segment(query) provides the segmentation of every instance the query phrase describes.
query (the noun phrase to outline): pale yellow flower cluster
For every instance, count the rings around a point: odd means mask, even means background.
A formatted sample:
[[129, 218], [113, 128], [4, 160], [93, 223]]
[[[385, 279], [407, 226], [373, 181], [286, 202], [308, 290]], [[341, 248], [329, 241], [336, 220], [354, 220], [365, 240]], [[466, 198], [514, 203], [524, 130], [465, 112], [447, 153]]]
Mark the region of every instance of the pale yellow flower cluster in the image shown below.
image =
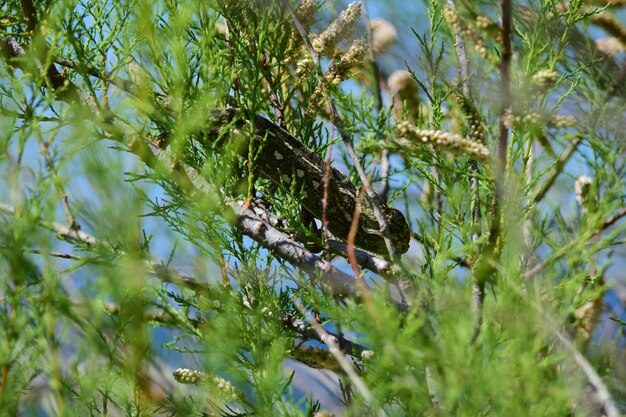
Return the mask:
[[483, 30], [491, 34], [497, 43], [502, 43], [503, 39], [501, 29], [498, 24], [486, 16], [478, 15], [475, 19], [476, 25], [479, 29]]
[[575, 126], [576, 120], [574, 116], [554, 115], [545, 115], [535, 112], [530, 111], [519, 114], [514, 114], [508, 113], [505, 117], [505, 125], [507, 128], [511, 128], [515, 126], [540, 126], [544, 125], [548, 128], [557, 128], [555, 129], [567, 128]]
[[625, 28], [622, 21], [621, 21], [614, 15], [608, 12], [603, 12], [591, 16], [591, 22], [595, 25], [600, 27], [606, 31], [609, 34], [617, 39], [622, 45], [626, 45], [626, 26]]
[[408, 112], [409, 116], [416, 120], [418, 116], [420, 108], [420, 99], [418, 85], [417, 83], [409, 71], [405, 70], [397, 70], [388, 78], [387, 82], [391, 96], [393, 97], [394, 103], [394, 114], [397, 119], [401, 119], [404, 107]]
[[495, 25], [497, 25], [491, 19], [486, 16], [485, 16], [480, 15], [476, 17], [476, 24], [479, 28], [486, 29]]
[[576, 180], [574, 184], [574, 191], [576, 195], [576, 199], [580, 206], [585, 210], [586, 206], [587, 206], [588, 198], [592, 183], [593, 183], [593, 179], [586, 175], [580, 175]]
[[626, 49], [624, 45], [617, 38], [613, 37], [606, 37], [608, 38], [603, 38], [595, 40], [595, 44], [599, 51], [611, 56], [615, 56], [621, 53]]
[[296, 16], [298, 20], [304, 28], [307, 33], [315, 20], [315, 14], [317, 10], [317, 6], [313, 0], [301, 0], [298, 7], [296, 11]]
[[228, 381], [218, 376], [213, 376], [211, 377], [209, 373], [185, 368], [178, 368], [173, 372], [174, 379], [178, 382], [184, 384], [191, 384], [196, 385], [205, 382], [210, 382], [214, 388], [229, 399], [233, 401], [237, 399], [237, 395], [236, 388]]
[[474, 49], [486, 60], [490, 62], [494, 65], [498, 64], [498, 60], [490, 54], [479, 33], [471, 27], [466, 24], [453, 7], [446, 6], [443, 13], [444, 17], [452, 27], [452, 28], [455, 33], [465, 37], [468, 42], [474, 45]]
[[338, 60], [334, 64], [326, 76], [328, 82], [332, 85], [337, 85], [342, 81], [350, 77], [351, 73], [351, 69], [363, 63], [364, 60], [367, 53], [367, 43], [363, 40], [357, 40], [352, 43], [350, 48], [346, 53], [342, 54]]
[[557, 129], [574, 127], [576, 123], [576, 118], [573, 116], [558, 115], [554, 115], [548, 120], [547, 125], [550, 128], [555, 128]]
[[237, 392], [235, 387], [228, 381], [218, 376], [214, 376], [212, 380], [215, 386], [219, 392], [223, 394], [228, 398], [233, 401], [237, 399]]
[[207, 373], [195, 370], [184, 368], [179, 368], [174, 371], [173, 375], [176, 381], [183, 384], [196, 384], [207, 379], [208, 375]]
[[316, 53], [320, 55], [332, 55], [339, 42], [343, 40], [355, 30], [357, 20], [360, 18], [361, 8], [361, 2], [352, 2], [345, 11], [343, 11], [337, 19], [330, 24], [328, 28], [314, 38], [312, 45]]
[[297, 62], [296, 67], [296, 74], [300, 80], [301, 79], [309, 75], [314, 70], [315, 66], [313, 59], [309, 56], [304, 57], [304, 58]]
[[559, 75], [556, 71], [547, 69], [545, 70], [541, 70], [533, 75], [531, 81], [537, 90], [541, 92], [544, 92], [554, 87], [559, 79]]
[[397, 137], [405, 140], [409, 143], [419, 142], [423, 144], [430, 145], [458, 154], [462, 154], [477, 160], [487, 160], [490, 155], [488, 148], [482, 143], [468, 139], [456, 134], [435, 130], [423, 130], [408, 122], [402, 122], [395, 126], [394, 131]]
[[370, 27], [372, 31], [372, 45], [374, 53], [377, 56], [383, 53], [389, 47], [397, 41], [397, 32], [395, 27], [389, 21], [382, 19], [374, 19], [370, 21]]

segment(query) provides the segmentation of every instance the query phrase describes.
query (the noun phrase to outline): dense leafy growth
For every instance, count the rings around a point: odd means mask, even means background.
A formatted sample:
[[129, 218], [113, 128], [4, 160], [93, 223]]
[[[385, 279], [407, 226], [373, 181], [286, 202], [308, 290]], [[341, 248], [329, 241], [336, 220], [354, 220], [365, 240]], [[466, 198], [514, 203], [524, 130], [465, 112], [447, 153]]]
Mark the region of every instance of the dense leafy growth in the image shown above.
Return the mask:
[[[433, 0], [414, 6], [392, 2], [338, 4], [313, 0], [115, 1], [83, 0], [7, 0], [0, 5], [0, 404], [3, 415], [357, 416], [617, 416], [626, 411], [624, 308], [625, 185], [626, 47], [623, 1], [474, 2]], [[279, 130], [301, 142], [302, 148], [277, 143]], [[379, 239], [369, 246], [357, 224]], [[211, 117], [227, 107], [234, 118]], [[406, 245], [405, 220], [411, 231], [410, 249]]]

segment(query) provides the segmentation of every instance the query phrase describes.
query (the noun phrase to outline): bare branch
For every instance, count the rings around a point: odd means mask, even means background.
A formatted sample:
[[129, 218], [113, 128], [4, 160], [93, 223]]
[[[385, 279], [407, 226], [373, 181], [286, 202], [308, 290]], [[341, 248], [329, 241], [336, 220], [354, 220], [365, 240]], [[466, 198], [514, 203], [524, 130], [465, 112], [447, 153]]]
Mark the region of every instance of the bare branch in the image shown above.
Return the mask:
[[363, 359], [363, 354], [368, 355], [373, 354], [373, 351], [361, 345], [343, 337], [327, 332], [328, 336], [325, 338], [320, 337], [319, 333], [314, 330], [305, 320], [298, 319], [290, 314], [283, 318], [283, 323], [286, 327], [300, 335], [301, 339], [312, 339], [328, 345], [327, 341], [332, 341], [335, 345], [340, 346], [350, 355], [359, 359]]

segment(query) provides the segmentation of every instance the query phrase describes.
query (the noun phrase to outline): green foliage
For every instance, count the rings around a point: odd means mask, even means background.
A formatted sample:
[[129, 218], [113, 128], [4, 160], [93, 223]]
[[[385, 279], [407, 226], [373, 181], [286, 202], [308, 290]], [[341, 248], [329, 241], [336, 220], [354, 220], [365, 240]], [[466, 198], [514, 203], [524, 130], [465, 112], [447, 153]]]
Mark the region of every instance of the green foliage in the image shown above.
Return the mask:
[[[364, 7], [304, 1], [50, 1], [8, 0], [0, 8], [0, 411], [1, 415], [120, 415], [321, 416], [339, 410], [347, 415], [563, 416], [614, 415], [625, 410], [624, 321], [607, 294], [625, 284], [617, 272], [624, 264], [624, 124], [626, 109], [622, 55], [610, 55], [588, 34], [612, 8], [600, 10], [583, 1], [514, 3], [512, 27], [502, 27], [501, 9], [493, 3], [427, 1], [423, 24], [399, 28], [397, 42], [412, 49], [373, 50], [380, 32], [371, 34], [371, 52], [365, 49]], [[376, 269], [327, 244], [325, 234], [302, 216], [302, 188], [280, 186], [263, 176], [257, 155], [264, 142], [248, 140], [252, 131], [208, 123], [210, 109], [236, 106], [246, 115], [262, 115], [290, 133], [365, 190], [367, 182], [406, 217], [413, 233], [411, 251]], [[354, 280], [353, 290], [340, 293], [329, 286], [338, 269]], [[324, 400], [324, 375], [333, 380], [337, 401]], [[245, 227], [246, 217], [264, 217], [254, 230]], [[506, 54], [505, 34], [511, 34], [512, 56]], [[477, 162], [476, 146], [490, 153]], [[369, 175], [367, 181], [357, 172], [357, 161]], [[371, 14], [388, 13], [371, 3]], [[401, 126], [409, 126], [414, 136], [402, 135]], [[356, 147], [357, 159], [349, 158], [349, 145]], [[336, 356], [333, 339], [344, 352]]]

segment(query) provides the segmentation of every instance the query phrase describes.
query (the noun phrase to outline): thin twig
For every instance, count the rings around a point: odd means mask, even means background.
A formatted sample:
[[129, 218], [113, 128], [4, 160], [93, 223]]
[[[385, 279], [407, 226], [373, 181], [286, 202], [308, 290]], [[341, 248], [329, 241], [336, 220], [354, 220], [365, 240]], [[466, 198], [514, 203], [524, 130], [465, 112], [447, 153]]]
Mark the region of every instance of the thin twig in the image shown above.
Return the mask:
[[543, 184], [532, 200], [532, 204], [536, 204], [540, 202], [551, 188], [560, 174], [561, 174], [564, 167], [567, 162], [574, 153], [583, 139], [580, 137], [575, 137], [556, 162], [549, 175], [547, 180]]
[[[322, 80], [322, 90], [329, 109], [330, 121], [337, 129], [351, 161], [356, 169], [366, 194], [371, 201], [371, 204], [386, 246], [391, 259], [395, 262], [399, 262], [399, 257], [391, 240], [389, 228], [382, 212], [376, 198], [377, 197], [372, 188], [369, 180], [358, 158], [350, 140], [348, 132], [339, 115], [335, 105], [327, 90]], [[303, 26], [299, 21], [288, 2], [285, 2], [286, 7], [291, 11], [291, 17], [307, 48], [316, 66], [317, 71], [322, 74], [321, 64], [319, 57], [315, 52]]]
[[357, 204], [355, 204], [351, 225], [346, 242], [348, 260], [354, 274], [357, 278], [360, 287], [364, 297], [365, 303], [372, 316], [375, 317], [373, 306], [373, 301], [369, 292], [366, 290], [367, 286], [363, 277], [356, 258], [355, 251], [355, 244], [354, 244], [357, 233], [361, 210], [362, 200], [364, 196], [362, 191], [358, 193], [357, 200]]
[[495, 265], [499, 250], [498, 245], [502, 235], [502, 209], [504, 204], [507, 178], [507, 158], [509, 129], [507, 125], [507, 113], [511, 106], [512, 101], [511, 90], [510, 68], [512, 56], [512, 7], [511, 0], [501, 0], [502, 28], [502, 52], [500, 64], [500, 76], [501, 80], [500, 91], [500, 99], [498, 129], [498, 165], [494, 182], [495, 190], [491, 213], [491, 222], [488, 241], [481, 253], [482, 260], [478, 264], [474, 274], [477, 280], [484, 283], [496, 270]]
[[[28, 253], [40, 255], [45, 255], [58, 258], [64, 259], [75, 260], [79, 260], [84, 259], [79, 256], [71, 254], [59, 252], [51, 251], [45, 251], [38, 249], [22, 249], [23, 253]], [[0, 248], [6, 249], [8, 247], [4, 245], [0, 245]]]
[[[157, 309], [143, 311], [143, 318], [147, 321], [152, 321], [164, 326], [180, 328], [180, 319], [168, 311]], [[108, 314], [116, 316], [122, 312], [122, 308], [115, 304], [109, 303], [105, 305], [105, 309]], [[190, 317], [184, 317], [190, 323], [193, 328], [198, 329], [201, 325], [201, 321]]]
[[[165, 282], [169, 282], [186, 287], [198, 292], [209, 293], [210, 287], [206, 284], [201, 283], [197, 280], [191, 277], [185, 276], [174, 270], [156, 262], [147, 262], [146, 265], [148, 272]], [[52, 223], [41, 220], [38, 223], [43, 227], [54, 232], [62, 238], [90, 246], [102, 245], [102, 242], [97, 242], [96, 238], [83, 231], [72, 230], [65, 226], [58, 223]], [[66, 259], [79, 260], [84, 259], [75, 255], [56, 252], [50, 252], [48, 255]], [[11, 206], [0, 202], [0, 211], [15, 216], [16, 210]], [[38, 254], [46, 253], [36, 249], [28, 249], [27, 252]], [[124, 254], [120, 250], [119, 254]]]
[[[328, 202], [328, 198], [330, 190], [330, 182], [332, 167], [331, 160], [334, 140], [330, 140], [325, 163], [325, 171], [323, 179], [323, 186], [322, 209], [322, 223], [325, 245], [329, 262], [331, 257], [329, 240], [330, 242], [330, 234], [328, 228], [328, 219], [327, 214]], [[331, 138], [335, 135], [334, 134], [331, 134]]]
[[[470, 61], [466, 49], [466, 43], [462, 33], [454, 30], [455, 42], [455, 50], [459, 62], [458, 73], [462, 92], [464, 97], [471, 101], [473, 98], [470, 76]], [[479, 170], [478, 162], [472, 159], [470, 163], [470, 170], [475, 174], [471, 176], [470, 183], [471, 194], [472, 230], [472, 240], [475, 244], [482, 234], [481, 227], [481, 213], [479, 189], [479, 181], [476, 174]], [[480, 333], [483, 322], [483, 311], [485, 295], [484, 289], [485, 285], [484, 280], [474, 278], [472, 284], [472, 312], [474, 316], [474, 332], [472, 338], [472, 344], [476, 341]], [[446, 5], [454, 10], [456, 7], [454, 0], [448, 0]]]
[[57, 57], [54, 62], [62, 66], [84, 73], [111, 84], [126, 92], [136, 95], [140, 94], [138, 86], [130, 81], [114, 75], [110, 72], [106, 71], [101, 71], [95, 68], [82, 65], [68, 59]]
[[556, 336], [561, 343], [571, 354], [574, 360], [578, 365], [586, 376], [589, 382], [596, 392], [598, 399], [598, 401], [602, 406], [607, 417], [620, 417], [621, 415], [610, 392], [602, 379], [582, 353], [579, 352], [574, 345], [562, 332], [558, 330], [555, 324], [545, 315], [544, 316], [550, 324]]
[[600, 233], [601, 232], [607, 229], [613, 225], [622, 218], [626, 216], [626, 208], [622, 208], [616, 213], [605, 220], [600, 229]]
[[53, 179], [54, 184], [61, 197], [62, 204], [68, 223], [70, 229], [77, 230], [81, 228], [79, 223], [74, 214], [70, 206], [68, 196], [63, 185], [59, 179], [57, 169], [50, 153], [48, 142], [41, 137], [41, 133], [37, 128], [35, 134], [40, 146], [40, 150], [43, 155], [48, 169]]
[[[400, 273], [398, 266], [382, 258], [377, 257], [365, 251], [356, 248], [354, 251], [354, 255], [358, 264], [363, 268], [371, 271], [388, 280], [394, 281], [397, 274]], [[347, 255], [348, 247], [346, 243], [337, 240], [329, 239], [328, 241], [328, 245], [331, 250], [338, 251]]]
[[[374, 91], [376, 102], [374, 109], [377, 116], [379, 114], [383, 107], [381, 84], [384, 82], [381, 76], [380, 69], [377, 62], [373, 45], [373, 31], [370, 22], [368, 9], [365, 0], [361, 1], [363, 18], [365, 23], [368, 47], [368, 52], [374, 80]], [[386, 149], [382, 149], [380, 156], [381, 177], [382, 185], [379, 194], [383, 199], [383, 201], [387, 202], [389, 189], [389, 173], [390, 169], [389, 156], [389, 151]]]
[[511, 85], [510, 70], [512, 55], [512, 0], [501, 0], [502, 26], [502, 56], [500, 64], [501, 86], [501, 94], [500, 113], [498, 131], [498, 138], [499, 174], [497, 178], [500, 178], [499, 198], [503, 197], [504, 176], [506, 171], [507, 159], [509, 130], [507, 126], [506, 119], [507, 112], [511, 106]]

